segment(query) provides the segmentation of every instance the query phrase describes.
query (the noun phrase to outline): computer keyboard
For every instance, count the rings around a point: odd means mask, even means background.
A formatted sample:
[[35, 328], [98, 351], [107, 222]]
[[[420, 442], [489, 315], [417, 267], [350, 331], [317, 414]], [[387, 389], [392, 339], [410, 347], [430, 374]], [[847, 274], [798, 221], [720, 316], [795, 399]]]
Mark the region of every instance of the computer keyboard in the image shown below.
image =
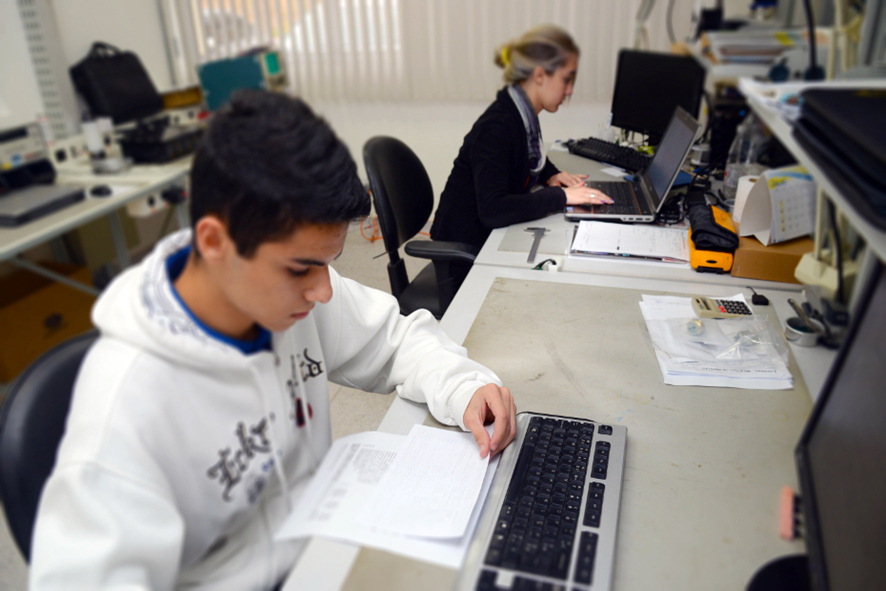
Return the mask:
[[632, 172], [642, 171], [647, 167], [651, 157], [632, 148], [622, 146], [596, 138], [591, 137], [584, 139], [566, 141], [566, 146], [571, 153], [594, 160], [611, 164]]
[[610, 589], [613, 575], [615, 541], [622, 483], [627, 429], [623, 426], [601, 424], [585, 419], [522, 412], [518, 417], [518, 437], [504, 452], [485, 503], [456, 588], [475, 591], [563, 590], [578, 591]]

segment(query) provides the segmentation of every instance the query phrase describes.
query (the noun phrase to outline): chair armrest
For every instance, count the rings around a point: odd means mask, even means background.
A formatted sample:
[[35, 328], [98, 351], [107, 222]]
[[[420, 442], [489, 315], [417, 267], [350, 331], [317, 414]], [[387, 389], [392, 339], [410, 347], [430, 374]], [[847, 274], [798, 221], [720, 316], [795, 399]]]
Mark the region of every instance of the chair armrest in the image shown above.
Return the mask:
[[404, 250], [408, 255], [420, 258], [429, 259], [433, 261], [441, 261], [460, 262], [469, 264], [473, 262], [479, 252], [478, 248], [466, 243], [442, 241], [424, 240], [417, 240], [408, 242], [404, 246]]

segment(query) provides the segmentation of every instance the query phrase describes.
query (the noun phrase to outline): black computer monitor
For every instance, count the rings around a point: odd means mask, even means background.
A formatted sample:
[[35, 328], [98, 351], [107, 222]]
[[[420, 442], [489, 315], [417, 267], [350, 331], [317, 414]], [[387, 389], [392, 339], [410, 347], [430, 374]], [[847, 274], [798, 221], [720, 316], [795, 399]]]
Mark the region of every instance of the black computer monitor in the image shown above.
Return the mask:
[[796, 456], [804, 514], [811, 589], [817, 590], [842, 591], [885, 588], [886, 582], [886, 364], [883, 359], [886, 348], [886, 274], [882, 263], [877, 263], [853, 318], [850, 328], [796, 449]]
[[616, 77], [611, 109], [613, 126], [647, 135], [650, 144], [657, 145], [678, 105], [697, 120], [705, 81], [705, 70], [694, 58], [666, 53], [623, 49], [619, 52]]

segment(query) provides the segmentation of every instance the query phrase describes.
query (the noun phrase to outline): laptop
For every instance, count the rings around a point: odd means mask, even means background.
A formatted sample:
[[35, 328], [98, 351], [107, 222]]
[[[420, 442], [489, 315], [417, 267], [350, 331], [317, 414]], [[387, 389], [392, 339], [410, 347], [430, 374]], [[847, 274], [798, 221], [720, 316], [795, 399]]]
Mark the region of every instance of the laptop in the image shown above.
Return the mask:
[[47, 185], [32, 185], [4, 194], [0, 195], [0, 227], [15, 227], [46, 215], [85, 199], [83, 187], [49, 184]]
[[585, 185], [603, 192], [615, 200], [612, 204], [578, 206], [566, 205], [566, 218], [570, 220], [585, 220], [614, 221], [640, 223], [652, 223], [665, 203], [666, 199], [695, 140], [700, 127], [699, 123], [682, 108], [677, 107], [666, 129], [656, 152], [645, 171], [634, 175], [632, 180], [616, 181], [588, 181]]

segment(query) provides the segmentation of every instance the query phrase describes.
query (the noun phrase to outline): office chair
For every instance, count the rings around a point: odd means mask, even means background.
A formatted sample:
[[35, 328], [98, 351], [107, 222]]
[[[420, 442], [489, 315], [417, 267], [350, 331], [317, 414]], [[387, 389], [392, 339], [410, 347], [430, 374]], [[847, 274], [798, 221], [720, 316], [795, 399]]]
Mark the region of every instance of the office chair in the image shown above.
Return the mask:
[[[402, 313], [406, 315], [420, 308], [428, 309], [437, 319], [441, 318], [458, 289], [457, 279], [453, 272], [452, 263], [461, 263], [462, 269], [471, 265], [480, 249], [465, 243], [424, 240], [411, 240], [426, 224], [433, 210], [434, 194], [430, 180], [424, 167], [418, 157], [406, 144], [392, 137], [378, 136], [369, 139], [364, 146], [363, 158], [386, 251], [389, 256], [388, 272], [393, 295], [398, 299]], [[404, 262], [399, 253], [399, 247], [405, 243], [405, 254], [433, 261], [409, 281]]]
[[59, 344], [32, 363], [11, 387], [7, 398], [0, 411], [0, 497], [12, 535], [25, 560], [29, 562], [33, 530], [38, 504], [45, 482], [54, 466], [58, 446], [65, 429], [74, 383], [84, 356], [97, 337], [99, 332], [93, 330]]

